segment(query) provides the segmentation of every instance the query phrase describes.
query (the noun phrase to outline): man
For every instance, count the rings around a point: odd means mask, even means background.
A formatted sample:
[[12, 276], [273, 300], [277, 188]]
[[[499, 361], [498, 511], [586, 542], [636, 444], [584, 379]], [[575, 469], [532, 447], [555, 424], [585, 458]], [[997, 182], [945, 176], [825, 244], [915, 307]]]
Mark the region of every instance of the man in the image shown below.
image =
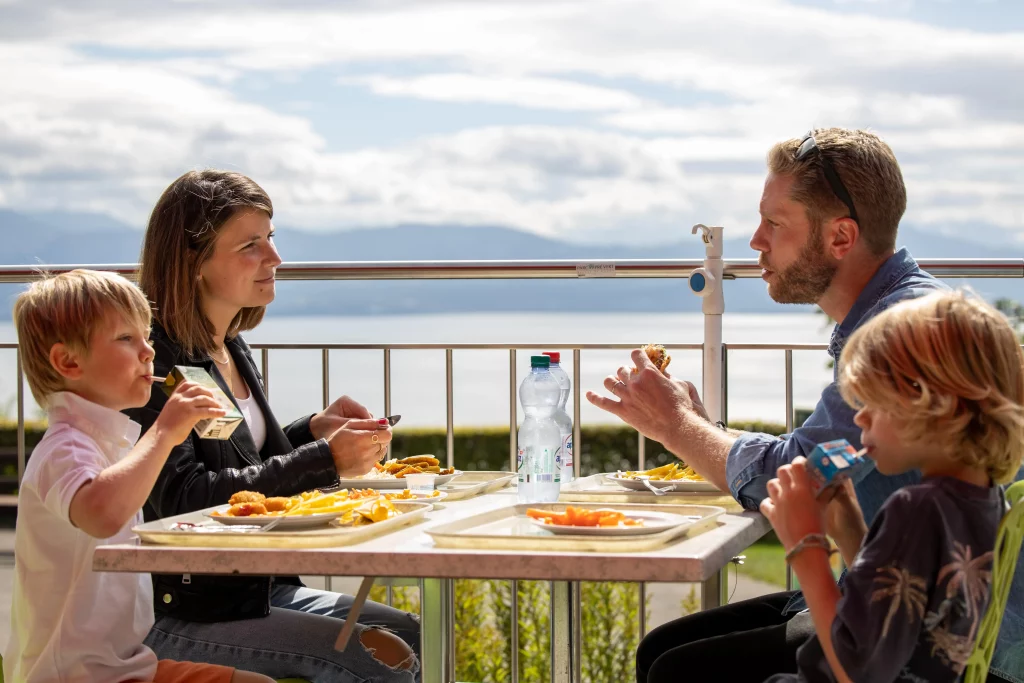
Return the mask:
[[[776, 144], [768, 153], [768, 173], [760, 204], [761, 221], [749, 244], [758, 252], [769, 295], [779, 303], [814, 303], [837, 322], [827, 352], [837, 360], [849, 335], [874, 315], [902, 300], [947, 287], [920, 269], [907, 250], [895, 248], [898, 225], [906, 207], [906, 190], [899, 166], [890, 148], [877, 136], [866, 131], [831, 128]], [[853, 421], [855, 411], [842, 400], [834, 381], [824, 391], [816, 407], [803, 426], [782, 437], [720, 429], [709, 422], [694, 386], [659, 373], [641, 351], [632, 355], [638, 374], [623, 367], [603, 384], [616, 398], [586, 394], [591, 403], [616, 415], [675, 454], [724, 491], [728, 489], [745, 508], [756, 511], [778, 467], [808, 453], [819, 443], [843, 437], [859, 449], [860, 431]], [[762, 681], [774, 673], [796, 672], [796, 650], [815, 630], [798, 592], [783, 592], [699, 613], [658, 627], [644, 638], [637, 652], [637, 681], [695, 680]], [[917, 472], [889, 478], [871, 468], [856, 483], [856, 493], [868, 525], [891, 492], [920, 479]]]

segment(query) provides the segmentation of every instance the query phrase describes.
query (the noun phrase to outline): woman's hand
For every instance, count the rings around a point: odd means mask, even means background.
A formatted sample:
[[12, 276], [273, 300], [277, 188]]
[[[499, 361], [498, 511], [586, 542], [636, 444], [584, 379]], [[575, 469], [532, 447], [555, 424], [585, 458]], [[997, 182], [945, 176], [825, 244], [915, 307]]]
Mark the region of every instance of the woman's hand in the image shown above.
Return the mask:
[[351, 419], [369, 419], [373, 417], [366, 407], [347, 396], [341, 396], [325, 409], [311, 418], [310, 423], [310, 429], [315, 439], [327, 439]]
[[350, 418], [344, 424], [327, 438], [339, 477], [347, 477], [364, 475], [371, 471], [373, 467], [386, 453], [386, 447], [392, 438], [392, 431], [385, 418], [379, 420]]
[[768, 482], [767, 489], [770, 497], [762, 501], [760, 505], [761, 512], [769, 519], [783, 546], [788, 551], [809, 534], [822, 534], [825, 527], [824, 510], [825, 506], [817, 501], [812, 491], [804, 457], [797, 457], [792, 464], [780, 467], [777, 472], [777, 478]]

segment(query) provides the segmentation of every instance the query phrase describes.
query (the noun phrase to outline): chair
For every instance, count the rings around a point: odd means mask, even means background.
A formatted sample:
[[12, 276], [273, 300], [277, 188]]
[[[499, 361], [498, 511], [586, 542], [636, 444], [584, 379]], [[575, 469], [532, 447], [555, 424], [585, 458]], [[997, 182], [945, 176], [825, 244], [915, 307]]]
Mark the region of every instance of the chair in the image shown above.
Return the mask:
[[964, 683], [982, 683], [986, 681], [998, 634], [1024, 536], [1024, 480], [1012, 484], [1007, 490], [1006, 495], [1011, 507], [1000, 523], [993, 555], [992, 590], [990, 602], [978, 632], [976, 643], [965, 670]]

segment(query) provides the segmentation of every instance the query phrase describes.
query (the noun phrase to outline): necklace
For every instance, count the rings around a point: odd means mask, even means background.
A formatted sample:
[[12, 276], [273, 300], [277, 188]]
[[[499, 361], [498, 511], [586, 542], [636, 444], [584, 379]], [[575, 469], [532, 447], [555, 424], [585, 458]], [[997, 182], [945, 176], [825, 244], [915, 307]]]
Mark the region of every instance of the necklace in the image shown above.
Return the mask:
[[213, 360], [220, 365], [227, 366], [230, 364], [230, 356], [226, 348], [222, 346], [221, 351], [225, 359], [226, 360], [219, 360], [211, 351], [210, 355]]
[[[222, 346], [221, 350], [225, 358], [225, 361], [218, 360], [211, 351], [210, 356], [214, 361], [215, 363], [226, 368], [230, 368], [230, 356], [226, 348]], [[231, 372], [223, 372], [222, 376], [231, 394], [234, 394], [233, 388], [233, 384], [231, 380]]]

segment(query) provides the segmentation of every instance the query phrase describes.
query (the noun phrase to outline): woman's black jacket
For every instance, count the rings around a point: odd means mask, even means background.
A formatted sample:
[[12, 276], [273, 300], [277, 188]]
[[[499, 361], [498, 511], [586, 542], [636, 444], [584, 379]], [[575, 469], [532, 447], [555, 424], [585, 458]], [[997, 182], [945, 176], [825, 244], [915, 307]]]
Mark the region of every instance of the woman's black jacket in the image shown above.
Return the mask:
[[[325, 440], [315, 440], [310, 430], [310, 415], [281, 429], [271, 411], [263, 389], [262, 379], [248, 346], [240, 336], [226, 342], [226, 346], [266, 420], [267, 432], [264, 447], [258, 451], [244, 420], [227, 440], [200, 439], [193, 430], [187, 440], [172, 450], [144, 507], [145, 520], [150, 521], [227, 503], [233, 493], [243, 490], [257, 491], [268, 496], [290, 496], [306, 490], [334, 485], [338, 478], [330, 448]], [[246, 576], [238, 577], [199, 575], [161, 575], [153, 574], [155, 613], [186, 620], [210, 622], [266, 616], [270, 608], [271, 577]], [[232, 396], [215, 363], [208, 357], [188, 357], [160, 325], [153, 323], [152, 342], [155, 350], [154, 375], [166, 376], [174, 365], [190, 365], [205, 368], [228, 395]], [[125, 411], [145, 432], [154, 424], [167, 399], [161, 387], [154, 386], [149, 403], [144, 407]], [[301, 585], [297, 577], [277, 577], [276, 582]]]

